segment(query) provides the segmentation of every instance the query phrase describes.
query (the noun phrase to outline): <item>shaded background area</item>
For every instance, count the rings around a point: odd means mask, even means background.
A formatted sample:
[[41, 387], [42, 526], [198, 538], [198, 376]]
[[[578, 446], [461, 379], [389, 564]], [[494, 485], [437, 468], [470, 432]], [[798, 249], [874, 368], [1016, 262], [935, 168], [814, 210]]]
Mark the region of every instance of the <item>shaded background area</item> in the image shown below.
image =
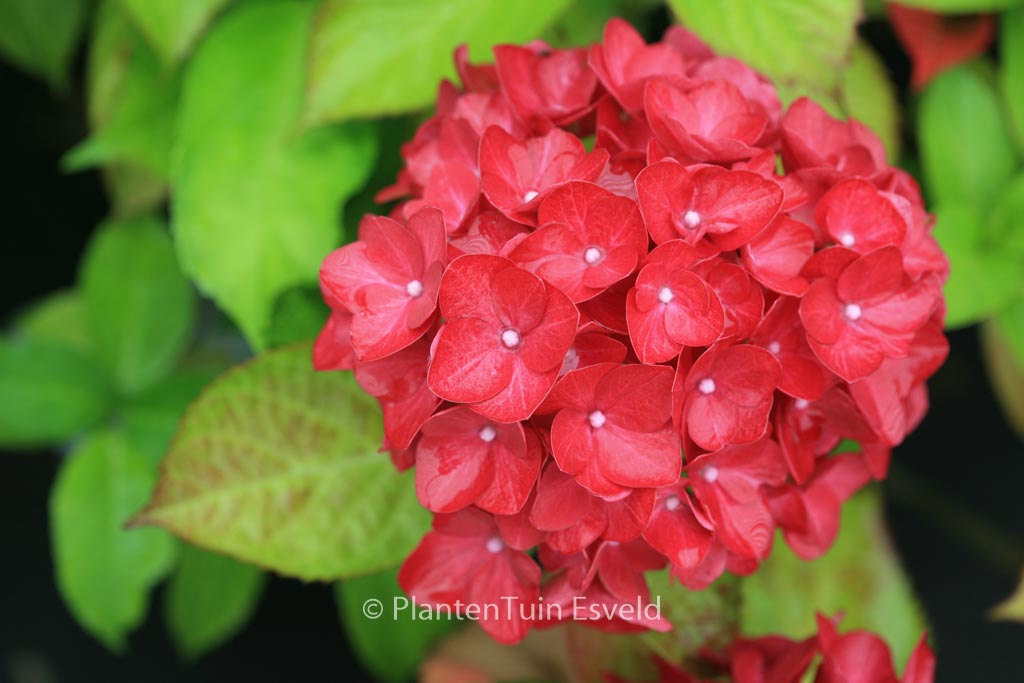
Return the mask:
[[[1024, 641], [1024, 625], [988, 622], [985, 611], [1011, 593], [1019, 579], [1005, 559], [1019, 557], [1024, 538], [1024, 447], [1007, 425], [988, 387], [974, 329], [951, 333], [952, 357], [931, 383], [932, 409], [924, 423], [896, 453], [897, 468], [886, 488], [887, 510], [896, 543], [931, 621], [939, 653], [939, 683], [974, 681], [1009, 683], [1024, 680], [1024, 665], [1018, 652]], [[195, 664], [180, 662], [162, 624], [159, 589], [145, 626], [131, 636], [127, 653], [119, 657], [109, 653], [74, 623], [56, 592], [48, 538], [47, 497], [61, 454], [38, 452], [1, 455], [0, 536], [8, 549], [0, 566], [0, 681], [35, 683], [90, 681], [328, 681], [364, 679], [343, 638], [329, 587], [273, 578], [252, 621], [238, 637]], [[55, 96], [38, 82], [0, 64], [0, 87], [6, 105], [0, 109], [0, 137], [5, 171], [2, 186], [2, 321], [7, 322], [18, 306], [71, 284], [87, 236], [107, 212], [103, 189], [96, 173], [62, 176], [57, 167], [59, 156], [86, 133], [81, 92]], [[906, 63], [885, 31], [869, 24], [864, 31], [896, 71], [897, 82], [905, 82]]]

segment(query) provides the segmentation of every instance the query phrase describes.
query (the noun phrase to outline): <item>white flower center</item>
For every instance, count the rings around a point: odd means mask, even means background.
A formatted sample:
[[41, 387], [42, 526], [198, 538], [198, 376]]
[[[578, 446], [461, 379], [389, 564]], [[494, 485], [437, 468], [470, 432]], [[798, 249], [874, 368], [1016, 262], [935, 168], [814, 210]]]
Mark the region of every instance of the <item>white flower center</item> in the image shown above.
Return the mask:
[[700, 215], [697, 211], [690, 209], [685, 212], [682, 219], [683, 223], [688, 229], [693, 230], [700, 226], [702, 219]]
[[712, 378], [705, 378], [700, 381], [698, 385], [698, 389], [701, 393], [705, 395], [709, 395], [713, 393], [716, 389], [716, 384]]
[[504, 549], [505, 545], [501, 538], [494, 536], [487, 540], [486, 544], [486, 548], [490, 553], [495, 554], [500, 552]]
[[528, 203], [537, 197], [539, 193], [535, 190], [531, 190], [526, 192], [523, 198], [523, 203]]
[[497, 434], [496, 428], [492, 425], [488, 424], [481, 428], [479, 432], [479, 436], [481, 440], [487, 443], [491, 442], [496, 438]]
[[409, 296], [413, 298], [417, 298], [423, 294], [424, 288], [422, 282], [418, 280], [411, 280], [406, 286], [406, 290]]
[[709, 483], [714, 483], [717, 479], [719, 475], [719, 469], [713, 465], [709, 465], [702, 469], [701, 475], [704, 480]]
[[666, 304], [672, 301], [674, 297], [674, 294], [670, 288], [666, 286], [664, 286], [659, 289], [658, 294], [658, 299], [662, 304]]
[[512, 328], [507, 328], [501, 334], [501, 341], [504, 346], [509, 349], [516, 349], [521, 345], [522, 341], [520, 333], [516, 330]]
[[849, 232], [845, 232], [839, 236], [839, 240], [842, 245], [846, 247], [852, 247], [855, 243], [855, 236]]
[[603, 259], [603, 254], [600, 248], [592, 246], [586, 249], [583, 257], [585, 262], [589, 265], [595, 265]]
[[666, 498], [663, 504], [665, 508], [670, 511], [673, 511], [679, 508], [682, 504], [678, 496], [672, 495]]
[[767, 350], [773, 354], [778, 354], [781, 349], [780, 343], [777, 341], [771, 341], [767, 346]]
[[850, 321], [857, 321], [862, 315], [862, 310], [860, 306], [854, 303], [844, 305], [843, 314], [846, 319]]
[[600, 410], [596, 410], [589, 414], [588, 420], [590, 424], [593, 428], [598, 429], [602, 427], [606, 422], [606, 417]]
[[806, 409], [809, 405], [809, 401], [803, 398], [795, 400], [795, 407], [800, 410]]

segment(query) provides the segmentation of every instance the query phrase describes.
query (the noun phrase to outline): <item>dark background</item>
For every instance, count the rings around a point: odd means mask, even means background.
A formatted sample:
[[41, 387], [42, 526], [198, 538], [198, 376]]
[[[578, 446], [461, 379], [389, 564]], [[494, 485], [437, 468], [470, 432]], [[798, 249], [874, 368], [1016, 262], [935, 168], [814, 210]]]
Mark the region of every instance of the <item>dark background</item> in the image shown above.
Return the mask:
[[[927, 419], [896, 453], [893, 476], [885, 484], [887, 511], [896, 544], [927, 612], [939, 656], [938, 683], [1018, 683], [1024, 680], [1024, 624], [988, 622], [985, 611], [1014, 591], [1024, 553], [1024, 446], [1009, 428], [988, 386], [974, 328], [951, 333], [952, 352], [948, 362], [931, 381], [932, 407]], [[127, 653], [113, 656], [77, 626], [59, 598], [54, 581], [47, 520], [47, 496], [61, 456], [51, 451], [0, 455], [0, 660], [0, 682], [29, 683], [208, 681], [330, 681], [363, 679], [339, 626], [330, 588], [273, 578], [252, 621], [240, 635], [193, 666], [178, 660], [163, 625], [158, 590], [145, 625], [131, 636]], [[70, 92], [57, 95], [40, 83], [0, 63], [0, 164], [4, 171], [0, 189], [1, 322], [6, 324], [16, 310], [41, 296], [73, 284], [79, 257], [92, 229], [108, 211], [98, 174], [62, 175], [57, 168], [60, 155], [86, 135], [80, 62]], [[907, 65], [884, 24], [868, 24], [863, 31], [887, 61], [898, 83], [906, 83]]]

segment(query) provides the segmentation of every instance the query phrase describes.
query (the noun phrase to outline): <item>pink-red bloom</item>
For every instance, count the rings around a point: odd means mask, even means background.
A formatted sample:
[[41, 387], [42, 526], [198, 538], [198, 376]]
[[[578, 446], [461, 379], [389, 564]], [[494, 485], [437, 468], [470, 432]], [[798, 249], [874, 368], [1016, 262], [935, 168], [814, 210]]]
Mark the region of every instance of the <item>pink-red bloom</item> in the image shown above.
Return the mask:
[[[838, 533], [842, 504], [869, 480], [885, 477], [892, 452], [928, 410], [925, 382], [946, 357], [941, 286], [949, 271], [915, 180], [889, 165], [879, 138], [857, 120], [840, 121], [804, 97], [783, 110], [772, 82], [735, 59], [717, 56], [695, 35], [677, 26], [652, 45], [621, 19], [610, 21], [601, 43], [586, 49], [555, 49], [542, 42], [495, 48], [495, 65], [470, 63], [464, 46], [454, 54], [458, 83], [441, 84], [436, 112], [401, 149], [405, 167], [378, 199], [396, 202], [387, 217], [364, 217], [357, 240], [328, 255], [321, 270], [321, 290], [332, 312], [313, 348], [313, 363], [320, 370], [349, 370], [382, 407], [383, 446], [399, 469], [415, 468], [416, 493], [436, 522], [402, 567], [400, 584], [423, 605], [522, 603], [483, 619], [484, 629], [505, 643], [560, 620], [522, 617], [539, 603], [562, 605], [569, 616], [582, 601], [593, 627], [622, 632], [670, 628], [664, 618], [618, 610], [652, 600], [644, 574], [662, 568], [690, 590], [705, 589], [723, 573], [750, 574], [767, 557], [778, 534], [803, 559], [824, 554]], [[742, 640], [720, 660], [737, 682], [780, 683], [796, 680], [816, 653], [824, 659], [817, 681], [890, 681], [878, 643], [861, 635], [832, 636], [826, 627], [811, 641]], [[850, 678], [851, 651], [871, 654], [868, 678]], [[903, 683], [924, 683], [929, 660], [922, 654], [910, 670]], [[857, 442], [860, 450], [834, 454], [843, 440]]]

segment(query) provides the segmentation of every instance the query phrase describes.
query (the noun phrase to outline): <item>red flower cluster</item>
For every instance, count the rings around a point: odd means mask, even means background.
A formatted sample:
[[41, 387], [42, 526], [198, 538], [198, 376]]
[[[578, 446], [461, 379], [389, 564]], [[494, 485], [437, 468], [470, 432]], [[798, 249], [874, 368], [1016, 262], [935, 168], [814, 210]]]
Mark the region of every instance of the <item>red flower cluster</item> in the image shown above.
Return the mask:
[[[705, 653], [706, 662], [729, 678], [703, 679], [659, 658], [654, 659], [660, 675], [658, 683], [713, 683], [726, 680], [736, 683], [798, 683], [804, 680], [816, 657], [820, 655], [813, 680], [817, 683], [933, 683], [936, 657], [924, 638], [917, 645], [906, 664], [902, 677], [896, 675], [889, 646], [875, 634], [861, 630], [838, 634], [835, 622], [818, 615], [818, 635], [799, 642], [779, 636], [737, 640], [721, 654]], [[622, 678], [609, 675], [604, 678], [609, 683], [627, 683]]]
[[[385, 448], [401, 470], [415, 465], [418, 497], [436, 515], [435, 524], [400, 572], [401, 585], [422, 604], [521, 602], [568, 605], [578, 598], [609, 606], [649, 600], [643, 571], [665, 566], [688, 588], [704, 588], [724, 571], [751, 573], [769, 553], [777, 528], [800, 556], [811, 559], [829, 547], [837, 531], [840, 505], [872, 477], [884, 477], [890, 450], [922, 419], [927, 403], [924, 381], [946, 357], [940, 285], [948, 270], [913, 178], [887, 165], [880, 141], [860, 123], [836, 121], [810, 100], [798, 100], [784, 114], [771, 83], [739, 61], [714, 55], [693, 35], [674, 27], [661, 44], [647, 45], [626, 22], [611, 21], [599, 46], [557, 51], [541, 43], [496, 48], [496, 65], [471, 65], [463, 48], [455, 53], [462, 86], [443, 83], [436, 113], [403, 149], [406, 166], [380, 199], [402, 199], [389, 217], [365, 217], [358, 240], [328, 255], [321, 272], [322, 290], [334, 312], [314, 346], [317, 369], [350, 369], [384, 409]], [[540, 623], [513, 612], [482, 622], [494, 638], [511, 643]], [[614, 631], [669, 627], [663, 620], [612, 613], [597, 625]], [[861, 452], [830, 455], [844, 438], [861, 443]]]

